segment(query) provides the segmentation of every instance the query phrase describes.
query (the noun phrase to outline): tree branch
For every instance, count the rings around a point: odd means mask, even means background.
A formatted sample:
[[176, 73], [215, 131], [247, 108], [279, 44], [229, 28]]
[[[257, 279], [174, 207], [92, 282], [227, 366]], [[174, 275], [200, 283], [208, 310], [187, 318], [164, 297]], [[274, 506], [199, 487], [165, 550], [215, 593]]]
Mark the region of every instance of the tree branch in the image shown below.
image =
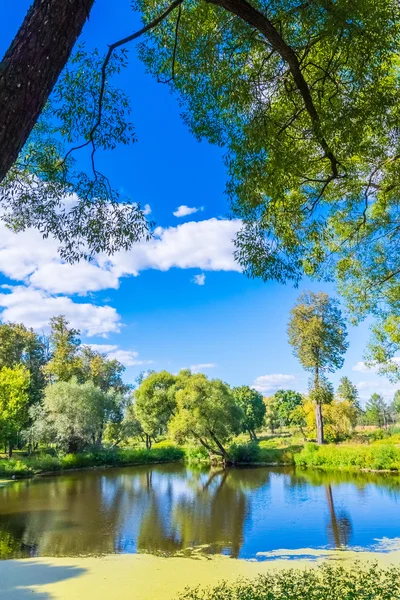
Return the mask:
[[96, 120], [89, 134], [89, 139], [85, 143], [70, 149], [65, 156], [62, 162], [64, 164], [70, 154], [76, 150], [94, 144], [94, 135], [101, 124], [102, 116], [103, 101], [105, 92], [106, 76], [107, 67], [114, 51], [118, 48], [127, 44], [137, 39], [161, 23], [174, 9], [182, 4], [183, 0], [174, 0], [165, 11], [146, 25], [136, 32], [115, 42], [110, 45], [101, 69], [101, 80], [99, 97], [98, 101], [97, 116]]
[[303, 75], [298, 57], [294, 51], [284, 40], [271, 21], [265, 15], [255, 8], [245, 0], [204, 0], [207, 2], [221, 7], [237, 16], [252, 27], [258, 30], [268, 41], [272, 47], [288, 65], [296, 85], [303, 99], [307, 111], [310, 117], [314, 132], [324, 152], [325, 156], [330, 162], [333, 177], [338, 177], [338, 172], [339, 162], [332, 151], [322, 132], [320, 118], [313, 101], [310, 89]]

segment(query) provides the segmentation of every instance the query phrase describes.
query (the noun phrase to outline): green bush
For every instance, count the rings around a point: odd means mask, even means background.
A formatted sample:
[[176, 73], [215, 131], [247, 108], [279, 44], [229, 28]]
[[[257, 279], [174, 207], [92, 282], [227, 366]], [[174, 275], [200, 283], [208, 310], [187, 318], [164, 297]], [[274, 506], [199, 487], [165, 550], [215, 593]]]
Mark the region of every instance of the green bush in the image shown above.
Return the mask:
[[202, 446], [189, 446], [185, 448], [185, 459], [189, 464], [194, 463], [210, 463], [210, 457], [208, 451]]
[[233, 463], [256, 463], [261, 461], [261, 450], [257, 442], [252, 442], [245, 444], [239, 444], [235, 443], [231, 445], [228, 453]]
[[90, 451], [74, 454], [67, 454], [58, 456], [51, 456], [43, 454], [21, 460], [0, 459], [0, 477], [19, 477], [48, 472], [56, 472], [62, 470], [107, 466], [115, 466], [134, 465], [170, 462], [176, 462], [184, 459], [185, 454], [183, 449], [176, 446], [166, 445], [152, 450], [140, 449], [94, 449]]
[[199, 588], [189, 589], [179, 596], [180, 600], [350, 600], [393, 600], [400, 597], [400, 569], [393, 567], [386, 569], [381, 569], [374, 565], [364, 570], [359, 564], [350, 569], [340, 566], [324, 565], [313, 570], [304, 570], [292, 569], [268, 574], [268, 576], [260, 576], [254, 580], [240, 580], [233, 584], [222, 583], [213, 588], [203, 589]]
[[400, 449], [393, 444], [361, 445], [327, 445], [319, 446], [315, 444], [307, 443], [301, 452], [294, 457], [297, 465], [305, 467], [314, 467], [330, 469], [362, 469], [385, 470], [400, 470]]

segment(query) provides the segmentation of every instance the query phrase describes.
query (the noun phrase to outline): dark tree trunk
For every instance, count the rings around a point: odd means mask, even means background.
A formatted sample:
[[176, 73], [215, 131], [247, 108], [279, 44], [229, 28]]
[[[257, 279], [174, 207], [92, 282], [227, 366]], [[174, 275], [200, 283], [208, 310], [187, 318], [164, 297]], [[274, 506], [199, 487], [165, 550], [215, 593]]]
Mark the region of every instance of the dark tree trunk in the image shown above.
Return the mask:
[[147, 434], [146, 435], [146, 449], [150, 450], [152, 445], [152, 443], [151, 436]]
[[94, 0], [34, 0], [18, 32], [3, 58], [0, 67], [0, 182], [2, 181], [13, 164], [31, 132], [62, 70], [66, 64], [73, 48], [93, 5]]
[[8, 447], [8, 457], [11, 458], [12, 458], [13, 450], [13, 445], [11, 441], [10, 440]]

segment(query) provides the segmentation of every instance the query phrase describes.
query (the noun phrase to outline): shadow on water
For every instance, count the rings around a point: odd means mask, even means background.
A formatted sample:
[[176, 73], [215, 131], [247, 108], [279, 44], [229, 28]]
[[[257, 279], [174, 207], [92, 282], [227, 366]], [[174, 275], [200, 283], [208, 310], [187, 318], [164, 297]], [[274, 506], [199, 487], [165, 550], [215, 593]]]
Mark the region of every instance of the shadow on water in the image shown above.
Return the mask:
[[54, 566], [50, 564], [30, 562], [2, 561], [0, 564], [0, 599], [15, 600], [25, 600], [34, 598], [37, 600], [50, 600], [55, 597], [50, 593], [34, 588], [67, 580], [78, 577], [84, 573], [85, 569], [73, 566]]

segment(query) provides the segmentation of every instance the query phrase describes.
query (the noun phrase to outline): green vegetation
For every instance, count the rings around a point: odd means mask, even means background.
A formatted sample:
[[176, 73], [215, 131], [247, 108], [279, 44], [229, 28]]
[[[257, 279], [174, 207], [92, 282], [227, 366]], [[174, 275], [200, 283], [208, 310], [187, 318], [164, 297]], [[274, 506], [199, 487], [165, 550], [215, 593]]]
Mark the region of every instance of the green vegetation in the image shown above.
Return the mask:
[[184, 449], [171, 445], [164, 446], [148, 450], [144, 448], [118, 449], [98, 449], [91, 451], [77, 453], [61, 454], [57, 456], [43, 454], [30, 457], [26, 457], [16, 460], [0, 460], [0, 477], [9, 478], [13, 476], [17, 478], [22, 477], [28, 477], [36, 474], [74, 469], [108, 466], [122, 466], [174, 462], [183, 460], [185, 456]]
[[383, 470], [389, 470], [400, 471], [400, 447], [390, 443], [365, 445], [357, 444], [335, 445], [316, 446], [316, 444], [308, 443], [301, 452], [294, 457], [295, 463], [300, 466], [305, 467], [315, 467], [325, 469], [344, 469], [351, 470], [360, 469]]
[[312, 373], [312, 380], [310, 398], [315, 402], [315, 412], [317, 436], [318, 443], [323, 444], [324, 440], [322, 405], [332, 401], [333, 395], [330, 384], [324, 378], [326, 372], [332, 372], [338, 369], [343, 365], [345, 353], [348, 347], [346, 326], [337, 301], [322, 293], [305, 292], [300, 297], [297, 303], [292, 309], [288, 329], [289, 342], [292, 346], [295, 355], [306, 370]]
[[198, 588], [186, 591], [179, 596], [180, 600], [323, 600], [371, 600], [392, 600], [400, 595], [400, 569], [395, 567], [383, 569], [373, 565], [367, 568], [357, 565], [352, 568], [337, 566], [324, 565], [312, 570], [286, 569], [279, 572], [261, 576], [253, 580], [241, 580], [236, 583], [231, 584], [224, 582], [213, 588], [204, 589]]

